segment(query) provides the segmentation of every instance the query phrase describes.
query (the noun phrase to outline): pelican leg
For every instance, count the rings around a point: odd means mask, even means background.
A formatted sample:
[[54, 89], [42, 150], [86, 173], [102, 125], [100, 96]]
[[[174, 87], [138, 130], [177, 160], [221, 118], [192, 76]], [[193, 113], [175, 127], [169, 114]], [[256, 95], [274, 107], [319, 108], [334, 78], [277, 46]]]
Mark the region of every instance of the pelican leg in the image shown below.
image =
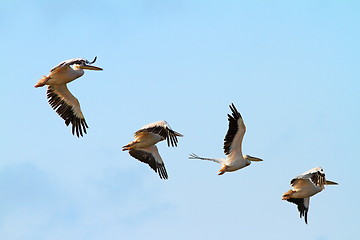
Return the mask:
[[42, 78], [38, 81], [34, 87], [36, 88], [40, 87], [44, 87], [42, 86], [46, 85], [47, 81], [52, 78], [48, 76], [43, 76], [43, 78]]
[[225, 165], [223, 165], [221, 169], [218, 171], [218, 175], [222, 175], [227, 171], [228, 167]]
[[138, 141], [134, 141], [132, 142], [131, 142], [124, 146], [123, 147], [122, 151], [131, 150], [133, 145], [136, 145], [134, 144], [138, 143]]
[[288, 191], [287, 192], [283, 194], [282, 199], [282, 200], [286, 200], [291, 198], [291, 196], [297, 191], [290, 190]]

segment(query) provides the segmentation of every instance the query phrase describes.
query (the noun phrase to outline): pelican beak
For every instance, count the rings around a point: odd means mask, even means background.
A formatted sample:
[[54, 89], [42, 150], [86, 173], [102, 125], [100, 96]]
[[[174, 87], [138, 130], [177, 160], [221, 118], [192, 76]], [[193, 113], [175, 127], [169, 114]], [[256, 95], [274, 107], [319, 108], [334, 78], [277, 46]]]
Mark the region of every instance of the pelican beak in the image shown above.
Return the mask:
[[262, 159], [248, 155], [245, 155], [244, 158], [250, 160], [251, 161], [255, 161], [259, 162], [260, 161], [264, 161]]
[[80, 68], [90, 70], [104, 70], [102, 68], [90, 65], [81, 65]]
[[326, 180], [326, 185], [338, 185], [338, 183], [332, 181]]

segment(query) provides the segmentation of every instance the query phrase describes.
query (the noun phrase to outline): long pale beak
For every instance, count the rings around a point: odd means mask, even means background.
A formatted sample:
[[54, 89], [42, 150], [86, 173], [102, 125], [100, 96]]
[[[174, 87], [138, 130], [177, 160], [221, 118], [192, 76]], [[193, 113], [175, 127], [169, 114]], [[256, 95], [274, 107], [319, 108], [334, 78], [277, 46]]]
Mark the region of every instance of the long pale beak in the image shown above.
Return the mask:
[[248, 155], [245, 155], [244, 158], [250, 160], [251, 161], [255, 161], [259, 162], [260, 161], [264, 161], [262, 159]]
[[326, 180], [326, 185], [338, 185], [338, 183], [332, 181]]
[[102, 68], [90, 65], [80, 65], [80, 68], [84, 69], [93, 70], [104, 70]]

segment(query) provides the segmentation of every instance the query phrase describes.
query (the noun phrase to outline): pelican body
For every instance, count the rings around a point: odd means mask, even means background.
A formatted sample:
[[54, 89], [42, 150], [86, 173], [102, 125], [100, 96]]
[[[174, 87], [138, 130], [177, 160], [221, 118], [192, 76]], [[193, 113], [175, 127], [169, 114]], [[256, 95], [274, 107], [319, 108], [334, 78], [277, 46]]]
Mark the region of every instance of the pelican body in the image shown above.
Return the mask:
[[71, 59], [62, 62], [50, 70], [50, 72], [47, 76], [43, 76], [35, 85], [36, 88], [48, 85], [47, 96], [49, 103], [54, 110], [64, 119], [67, 126], [71, 123], [72, 125], [72, 134], [78, 136], [76, 137], [83, 136], [83, 132], [86, 133], [87, 124], [81, 110], [79, 101], [70, 92], [67, 87], [67, 83], [71, 82], [82, 76], [84, 73], [84, 69], [93, 70], [103, 70], [102, 68], [91, 65], [95, 62], [97, 57], [91, 62], [82, 58]]
[[320, 167], [316, 167], [292, 179], [290, 183], [292, 187], [292, 189], [284, 193], [281, 200], [286, 200], [295, 204], [298, 206], [298, 210], [300, 213], [300, 218], [304, 217], [306, 225], [307, 223], [307, 213], [308, 215], [310, 197], [320, 192], [325, 189], [325, 185], [338, 185], [338, 183], [331, 181], [325, 179], [325, 175], [324, 170]]
[[232, 172], [241, 169], [250, 165], [252, 161], [263, 161], [262, 159], [248, 155], [242, 155], [242, 143], [244, 135], [246, 131], [246, 127], [244, 123], [241, 115], [236, 108], [234, 104], [232, 104], [229, 106], [232, 112], [232, 115], [228, 114], [229, 127], [224, 139], [224, 152], [227, 158], [208, 158], [200, 157], [195, 154], [194, 153], [190, 154], [190, 159], [196, 159], [213, 161], [221, 164], [221, 168], [218, 172], [218, 175], [222, 175], [226, 172]]
[[135, 140], [129, 143], [123, 147], [122, 151], [129, 151], [129, 154], [136, 159], [149, 165], [154, 171], [158, 173], [161, 179], [167, 179], [168, 175], [166, 170], [165, 165], [161, 157], [155, 144], [166, 139], [168, 146], [176, 147], [178, 142], [177, 137], [182, 137], [183, 135], [177, 132], [172, 130], [166, 121], [161, 121], [153, 123], [144, 126], [140, 129], [134, 133]]

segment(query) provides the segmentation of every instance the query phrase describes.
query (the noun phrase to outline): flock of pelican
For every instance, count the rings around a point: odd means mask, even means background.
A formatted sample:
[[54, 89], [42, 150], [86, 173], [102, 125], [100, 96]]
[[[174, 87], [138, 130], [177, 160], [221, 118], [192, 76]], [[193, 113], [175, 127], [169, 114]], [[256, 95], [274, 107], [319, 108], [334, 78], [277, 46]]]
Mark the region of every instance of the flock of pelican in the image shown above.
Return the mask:
[[[92, 65], [96, 61], [97, 57], [91, 62], [82, 58], [71, 59], [62, 62], [50, 70], [50, 72], [47, 76], [43, 76], [35, 85], [36, 88], [48, 85], [47, 94], [48, 101], [51, 106], [65, 122], [66, 125], [72, 124], [72, 134], [79, 137], [86, 133], [88, 126], [81, 110], [79, 101], [71, 93], [67, 87], [67, 84], [75, 80], [84, 74], [84, 69], [91, 70], [103, 70], [102, 68]], [[178, 142], [177, 137], [183, 137], [183, 135], [173, 130], [166, 121], [158, 121], [144, 126], [134, 133], [134, 140], [123, 147], [122, 151], [128, 151], [131, 156], [136, 159], [147, 164], [157, 173], [161, 179], [167, 179], [168, 175], [163, 161], [155, 144], [166, 139], [168, 147], [176, 147]], [[218, 176], [228, 172], [236, 171], [250, 165], [252, 161], [258, 162], [263, 160], [259, 158], [242, 154], [242, 143], [246, 128], [241, 115], [236, 108], [234, 104], [230, 104], [230, 108], [232, 115], [228, 114], [228, 119], [229, 123], [228, 130], [225, 136], [223, 148], [226, 158], [208, 158], [200, 157], [194, 153], [190, 154], [189, 159], [209, 160], [221, 164]], [[290, 182], [292, 189], [283, 194], [282, 199], [296, 204], [301, 218], [303, 217], [307, 225], [307, 216], [309, 208], [309, 201], [310, 197], [322, 191], [326, 185], [337, 185], [338, 183], [332, 181], [326, 180], [324, 171], [321, 167], [316, 167], [294, 178]]]

